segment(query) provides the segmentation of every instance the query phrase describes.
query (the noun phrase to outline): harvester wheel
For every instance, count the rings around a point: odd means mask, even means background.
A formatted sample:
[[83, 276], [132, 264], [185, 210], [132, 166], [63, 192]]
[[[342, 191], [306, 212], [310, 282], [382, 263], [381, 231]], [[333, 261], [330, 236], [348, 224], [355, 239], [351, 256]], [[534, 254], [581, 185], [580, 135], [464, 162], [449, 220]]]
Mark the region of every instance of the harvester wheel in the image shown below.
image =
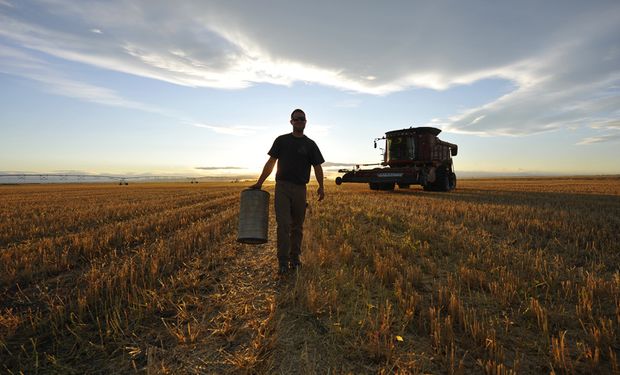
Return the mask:
[[380, 183], [376, 183], [370, 182], [369, 184], [369, 188], [372, 190], [380, 190]]
[[342, 179], [341, 177], [337, 177], [335, 180], [336, 185], [341, 185], [342, 183]]
[[455, 173], [450, 173], [450, 188], [451, 190], [456, 188], [457, 184], [457, 178]]
[[439, 191], [446, 192], [450, 190], [450, 179], [449, 172], [444, 168], [438, 168], [436, 177], [435, 186], [436, 190]]
[[398, 186], [401, 189], [408, 189], [410, 186], [410, 184], [403, 184], [399, 183]]
[[395, 183], [393, 182], [391, 183], [381, 183], [381, 190], [387, 191], [391, 191], [394, 190], [395, 187]]

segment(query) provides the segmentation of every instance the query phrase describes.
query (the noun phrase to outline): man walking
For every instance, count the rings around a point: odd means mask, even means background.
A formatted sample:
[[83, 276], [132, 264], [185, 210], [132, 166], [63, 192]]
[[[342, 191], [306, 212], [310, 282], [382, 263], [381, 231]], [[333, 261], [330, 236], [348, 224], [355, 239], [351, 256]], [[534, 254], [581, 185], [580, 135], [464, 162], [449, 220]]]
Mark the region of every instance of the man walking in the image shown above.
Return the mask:
[[268, 153], [269, 157], [256, 184], [249, 188], [261, 189], [263, 183], [271, 173], [277, 161], [275, 196], [275, 208], [277, 227], [277, 254], [279, 266], [279, 274], [285, 274], [289, 268], [297, 269], [301, 266], [300, 257], [306, 206], [306, 186], [310, 178], [310, 165], [314, 168], [315, 176], [319, 185], [317, 192], [319, 201], [324, 199], [323, 172], [321, 165], [324, 161], [323, 157], [316, 143], [303, 134], [306, 123], [305, 113], [300, 109], [295, 109], [291, 114], [290, 122], [293, 127], [293, 132], [277, 137]]

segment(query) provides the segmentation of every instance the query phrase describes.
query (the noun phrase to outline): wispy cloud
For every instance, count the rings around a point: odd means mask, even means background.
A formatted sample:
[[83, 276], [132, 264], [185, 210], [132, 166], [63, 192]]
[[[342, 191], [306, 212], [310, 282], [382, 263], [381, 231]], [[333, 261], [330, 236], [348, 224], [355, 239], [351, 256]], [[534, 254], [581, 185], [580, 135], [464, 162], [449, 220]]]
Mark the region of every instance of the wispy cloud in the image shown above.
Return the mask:
[[591, 137], [586, 138], [576, 144], [580, 145], [587, 145], [599, 143], [613, 142], [620, 141], [620, 134], [610, 134], [606, 135]]
[[166, 112], [161, 109], [138, 101], [128, 99], [113, 90], [73, 79], [65, 76], [61, 73], [54, 69], [50, 68], [48, 64], [43, 60], [26, 51], [6, 46], [0, 45], [0, 72], [17, 76], [36, 81], [42, 84], [42, 89], [55, 94], [94, 103], [110, 106], [128, 108], [154, 113], [164, 114]]
[[322, 166], [327, 167], [335, 167], [335, 166], [339, 167], [348, 166], [353, 166], [357, 164], [355, 163], [351, 163], [333, 162], [326, 162], [322, 164]]
[[326, 162], [321, 165], [327, 170], [335, 171], [339, 169], [348, 169], [356, 167], [354, 166], [360, 165], [359, 163], [343, 162]]
[[331, 125], [319, 124], [312, 123], [306, 130], [306, 133], [312, 137], [325, 137], [329, 136], [332, 127]]
[[241, 126], [218, 126], [205, 124], [197, 122], [192, 122], [189, 124], [195, 127], [208, 129], [220, 134], [239, 136], [247, 136], [255, 134], [261, 129], [261, 127]]
[[[109, 106], [125, 108], [163, 115], [180, 121], [195, 127], [208, 129], [220, 134], [239, 136], [247, 136], [255, 134], [265, 128], [258, 126], [245, 126], [241, 125], [229, 126], [220, 126], [210, 125], [185, 119], [179, 115], [175, 114], [172, 110], [151, 105], [126, 98], [114, 90], [69, 78], [62, 73], [52, 67], [44, 60], [35, 56], [27, 50], [22, 50], [12, 47], [0, 45], [0, 72], [17, 76], [38, 82], [42, 85], [41, 89], [51, 93], [84, 101]], [[318, 132], [325, 131], [324, 127], [316, 126]]]
[[205, 167], [195, 167], [195, 169], [206, 170], [243, 170], [248, 168], [229, 166], [220, 167], [214, 166], [209, 166]]
[[[14, 45], [41, 53], [102, 68], [187, 86], [238, 89], [262, 83], [285, 85], [303, 81], [355, 92], [384, 95], [415, 87], [443, 90], [489, 78], [509, 80], [515, 84], [515, 91], [483, 105], [437, 120], [446, 130], [483, 135], [522, 135], [585, 126], [596, 121], [613, 121], [618, 119], [620, 72], [619, 21], [620, 3], [616, 1], [578, 2], [525, 0], [518, 3], [484, 1], [454, 2], [394, 1], [388, 7], [382, 2], [368, 2], [362, 6], [356, 1], [225, 2], [185, 1], [180, 5], [161, 0], [130, 2], [123, 0], [104, 2], [77, 2], [70, 0], [21, 1], [15, 4], [6, 0], [0, 0], [0, 36]], [[66, 93], [79, 93], [84, 97], [114, 105], [121, 103], [110, 93], [55, 83]], [[220, 133], [238, 135], [252, 134], [250, 129], [196, 124]], [[306, 20], [321, 21], [318, 28], [299, 27], [298, 18], [292, 14], [303, 14]], [[351, 12], [351, 8], [363, 8], [364, 12]]]
[[[611, 119], [607, 120], [593, 121], [590, 125], [591, 128], [596, 129], [616, 129], [620, 130], [620, 119]], [[618, 103], [618, 107], [620, 110], [620, 103]]]
[[87, 83], [74, 81], [61, 77], [50, 77], [49, 75], [43, 76], [30, 75], [28, 78], [36, 80], [47, 85], [49, 91], [60, 95], [74, 98], [86, 101], [111, 106], [135, 109], [143, 111], [163, 114], [163, 111], [158, 108], [136, 101], [130, 100], [123, 97], [113, 90], [93, 85]]

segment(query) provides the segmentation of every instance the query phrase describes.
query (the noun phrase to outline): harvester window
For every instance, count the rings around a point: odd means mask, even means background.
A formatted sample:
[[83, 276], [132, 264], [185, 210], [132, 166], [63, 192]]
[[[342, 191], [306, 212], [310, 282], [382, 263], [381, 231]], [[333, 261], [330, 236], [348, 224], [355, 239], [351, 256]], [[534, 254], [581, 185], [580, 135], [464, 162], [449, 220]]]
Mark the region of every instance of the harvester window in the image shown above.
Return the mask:
[[395, 137], [387, 139], [388, 147], [388, 160], [414, 160], [415, 154], [414, 143], [411, 137]]

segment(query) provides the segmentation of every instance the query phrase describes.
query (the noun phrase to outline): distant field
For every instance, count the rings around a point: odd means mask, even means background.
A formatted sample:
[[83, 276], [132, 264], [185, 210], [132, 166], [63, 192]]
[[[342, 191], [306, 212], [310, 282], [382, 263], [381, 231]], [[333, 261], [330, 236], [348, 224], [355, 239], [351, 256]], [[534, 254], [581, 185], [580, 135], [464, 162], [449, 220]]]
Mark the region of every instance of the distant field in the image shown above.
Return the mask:
[[419, 187], [391, 192], [370, 191], [366, 185], [336, 185], [327, 181], [327, 200], [318, 204], [311, 193], [304, 240], [303, 270], [282, 280], [275, 276], [275, 222], [272, 214], [269, 243], [255, 247], [235, 243], [239, 193], [247, 184], [235, 183], [95, 185], [78, 184], [0, 186], [0, 373], [225, 373], [444, 373], [448, 374], [619, 373], [620, 365], [620, 177], [462, 180], [451, 193], [424, 192]]

